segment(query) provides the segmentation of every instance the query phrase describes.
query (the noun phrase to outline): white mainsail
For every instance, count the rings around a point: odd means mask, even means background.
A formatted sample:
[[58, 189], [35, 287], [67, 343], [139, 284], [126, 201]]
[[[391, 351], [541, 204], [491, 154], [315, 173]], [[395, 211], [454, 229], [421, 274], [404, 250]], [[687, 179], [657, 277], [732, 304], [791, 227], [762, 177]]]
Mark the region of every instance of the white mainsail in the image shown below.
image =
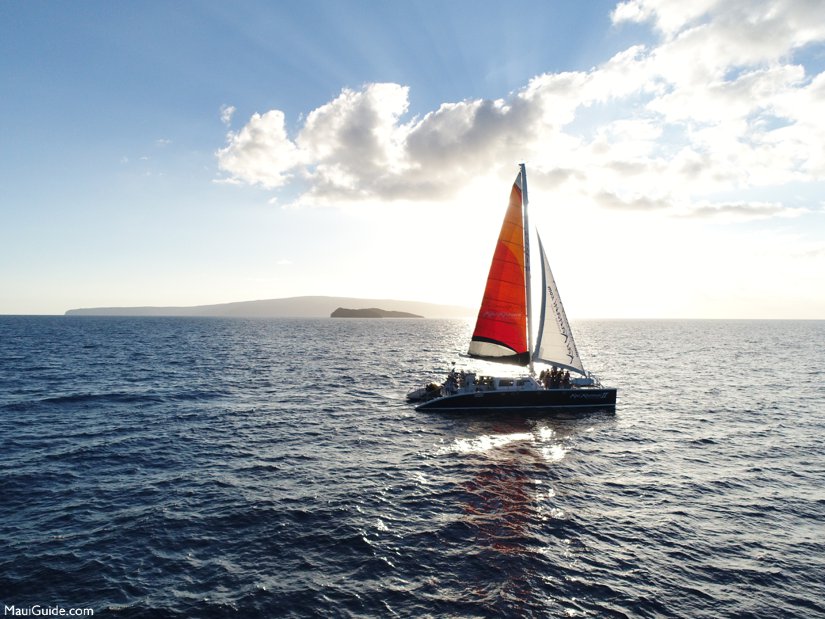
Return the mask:
[[558, 366], [585, 375], [585, 371], [577, 350], [570, 325], [568, 320], [545, 252], [540, 237], [538, 241], [542, 263], [542, 298], [540, 322], [537, 339], [533, 356], [534, 360]]

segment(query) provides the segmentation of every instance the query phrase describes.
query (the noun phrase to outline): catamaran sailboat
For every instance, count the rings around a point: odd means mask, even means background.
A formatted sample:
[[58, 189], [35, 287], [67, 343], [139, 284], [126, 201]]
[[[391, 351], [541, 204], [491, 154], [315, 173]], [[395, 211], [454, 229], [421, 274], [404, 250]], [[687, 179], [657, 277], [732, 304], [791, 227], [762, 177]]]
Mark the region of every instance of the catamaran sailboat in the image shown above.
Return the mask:
[[[496, 377], [452, 370], [443, 384], [431, 384], [408, 394], [408, 400], [417, 402], [416, 411], [494, 411], [505, 410], [537, 412], [565, 409], [611, 409], [615, 407], [617, 389], [602, 386], [598, 379], [584, 369], [540, 237], [538, 241], [542, 267], [542, 295], [537, 340], [533, 342], [533, 319], [531, 295], [530, 248], [526, 167], [521, 163], [519, 173], [513, 185], [508, 206], [491, 265], [481, 306], [467, 355], [478, 359], [529, 367], [528, 372], [516, 376]], [[544, 363], [553, 367], [536, 377], [534, 363]], [[569, 372], [580, 375], [571, 379]]]

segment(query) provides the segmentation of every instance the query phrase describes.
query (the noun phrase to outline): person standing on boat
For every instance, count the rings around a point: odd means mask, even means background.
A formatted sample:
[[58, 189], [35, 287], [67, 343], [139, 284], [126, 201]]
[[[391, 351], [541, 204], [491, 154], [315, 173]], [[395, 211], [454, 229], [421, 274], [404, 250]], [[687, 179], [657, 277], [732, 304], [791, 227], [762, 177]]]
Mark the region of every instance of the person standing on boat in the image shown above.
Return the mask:
[[458, 379], [458, 375], [453, 367], [449, 372], [446, 380], [444, 384], [444, 387], [447, 393], [451, 395], [457, 392], [459, 386]]
[[557, 369], [554, 365], [551, 370], [545, 375], [545, 387], [548, 389], [552, 389], [556, 388], [557, 384]]

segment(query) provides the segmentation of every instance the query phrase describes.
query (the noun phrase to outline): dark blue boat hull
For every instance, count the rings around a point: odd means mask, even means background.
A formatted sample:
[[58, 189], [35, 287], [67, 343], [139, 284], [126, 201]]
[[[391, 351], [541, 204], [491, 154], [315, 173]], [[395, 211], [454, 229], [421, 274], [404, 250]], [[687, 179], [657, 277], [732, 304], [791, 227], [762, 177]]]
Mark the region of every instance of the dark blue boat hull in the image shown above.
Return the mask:
[[586, 388], [582, 389], [559, 389], [512, 391], [484, 391], [472, 393], [461, 393], [454, 395], [441, 397], [419, 404], [415, 409], [419, 411], [500, 411], [547, 412], [561, 410], [606, 409], [615, 408], [617, 390], [613, 388]]

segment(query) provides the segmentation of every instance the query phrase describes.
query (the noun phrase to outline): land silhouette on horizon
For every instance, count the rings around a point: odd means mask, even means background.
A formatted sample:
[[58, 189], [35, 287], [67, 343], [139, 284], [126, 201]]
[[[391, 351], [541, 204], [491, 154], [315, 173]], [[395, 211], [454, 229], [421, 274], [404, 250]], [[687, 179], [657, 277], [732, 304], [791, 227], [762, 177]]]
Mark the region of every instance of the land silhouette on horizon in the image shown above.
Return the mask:
[[331, 313], [330, 317], [335, 318], [424, 318], [424, 316], [408, 312], [386, 310], [374, 307], [368, 308], [354, 309], [339, 307]]
[[68, 316], [149, 316], [214, 317], [269, 318], [328, 318], [335, 310], [348, 307], [379, 308], [385, 312], [401, 312], [427, 318], [463, 318], [472, 316], [472, 311], [467, 307], [401, 300], [322, 296], [301, 296], [294, 297], [193, 306], [149, 306], [127, 307], [101, 307], [69, 309], [64, 314]]

